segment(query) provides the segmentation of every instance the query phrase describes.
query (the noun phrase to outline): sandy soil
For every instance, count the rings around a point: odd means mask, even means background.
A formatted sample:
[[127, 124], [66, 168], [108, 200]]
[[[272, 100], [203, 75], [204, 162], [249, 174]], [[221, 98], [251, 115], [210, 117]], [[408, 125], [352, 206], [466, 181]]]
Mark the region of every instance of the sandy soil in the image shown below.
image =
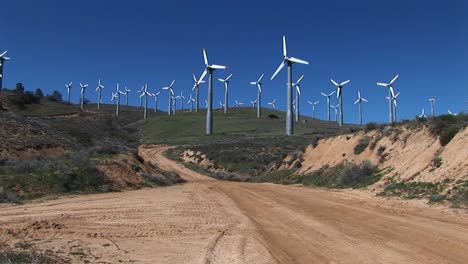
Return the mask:
[[151, 263], [468, 263], [468, 219], [466, 214], [439, 210], [432, 208], [408, 205], [404, 206], [391, 200], [373, 199], [355, 192], [339, 192], [291, 186], [216, 181], [196, 173], [162, 156], [165, 147], [139, 149], [145, 159], [155, 161], [162, 169], [178, 171], [190, 183], [166, 188], [158, 188], [116, 193], [60, 198], [56, 200], [19, 206], [0, 206], [0, 239], [13, 243], [25, 239], [44, 250], [48, 249], [71, 258], [75, 263], [84, 261], [108, 263], [124, 262]]

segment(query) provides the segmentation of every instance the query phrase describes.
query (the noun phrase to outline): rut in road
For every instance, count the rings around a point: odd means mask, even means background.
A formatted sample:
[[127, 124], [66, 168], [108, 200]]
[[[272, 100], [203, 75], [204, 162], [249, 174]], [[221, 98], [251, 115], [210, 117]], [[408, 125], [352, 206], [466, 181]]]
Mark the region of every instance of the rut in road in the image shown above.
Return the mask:
[[390, 201], [372, 201], [335, 192], [308, 188], [265, 184], [226, 182], [213, 180], [187, 169], [182, 165], [165, 158], [163, 153], [168, 147], [156, 147], [144, 150], [145, 158], [155, 160], [163, 169], [176, 171], [190, 181], [210, 186], [225, 193], [255, 225], [263, 243], [276, 260], [281, 263], [468, 263], [468, 223], [466, 215], [455, 216], [445, 214], [429, 208], [402, 208]]

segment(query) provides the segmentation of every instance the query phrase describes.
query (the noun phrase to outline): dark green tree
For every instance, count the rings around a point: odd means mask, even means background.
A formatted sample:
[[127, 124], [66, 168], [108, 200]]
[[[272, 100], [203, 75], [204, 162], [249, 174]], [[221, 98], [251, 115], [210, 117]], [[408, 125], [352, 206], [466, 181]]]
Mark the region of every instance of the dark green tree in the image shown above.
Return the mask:
[[24, 93], [24, 87], [22, 83], [18, 83], [16, 84], [15, 93], [20, 94]]
[[39, 88], [37, 88], [35, 92], [35, 95], [41, 98], [45, 97], [44, 96], [43, 91]]
[[52, 94], [52, 95], [49, 96], [49, 99], [52, 101], [58, 102], [62, 102], [62, 94], [56, 90], [54, 90]]

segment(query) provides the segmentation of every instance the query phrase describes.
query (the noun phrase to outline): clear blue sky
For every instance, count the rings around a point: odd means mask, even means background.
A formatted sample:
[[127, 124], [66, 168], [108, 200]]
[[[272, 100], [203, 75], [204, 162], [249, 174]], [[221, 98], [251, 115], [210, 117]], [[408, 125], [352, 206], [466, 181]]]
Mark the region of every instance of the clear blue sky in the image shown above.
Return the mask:
[[[109, 1], [14, 0], [1, 2], [0, 31], [0, 50], [7, 49], [12, 60], [6, 62], [4, 87], [13, 87], [18, 82], [23, 82], [28, 91], [40, 87], [47, 93], [56, 89], [66, 94], [65, 84], [73, 80], [72, 100], [78, 103], [79, 93], [78, 82], [90, 83], [87, 97], [95, 103], [97, 97], [94, 91], [99, 77], [103, 79], [106, 94], [104, 99], [108, 102], [117, 82], [134, 91], [147, 82], [151, 91], [158, 91], [176, 78], [175, 91], [183, 90], [187, 96], [192, 86], [192, 72], [199, 76], [203, 69], [202, 48], [206, 48], [210, 62], [229, 66], [228, 70], [215, 72], [215, 78], [234, 74], [231, 80], [231, 104], [237, 99], [245, 103], [256, 97], [256, 88], [250, 85], [261, 73], [265, 73], [263, 103], [278, 98], [277, 107], [284, 110], [286, 105], [286, 71], [281, 72], [273, 81], [268, 81], [282, 59], [282, 34], [287, 36], [289, 55], [310, 61], [309, 66], [297, 65], [294, 69], [294, 80], [304, 73], [302, 104], [302, 113], [310, 116], [311, 110], [306, 100], [320, 100], [317, 110], [317, 118], [326, 117], [325, 99], [319, 92], [331, 92], [334, 88], [329, 78], [339, 81], [351, 79], [351, 83], [344, 88], [345, 123], [358, 123], [357, 106], [353, 105], [358, 89], [370, 102], [364, 105], [364, 121], [387, 121], [386, 88], [377, 86], [375, 82], [388, 82], [397, 72], [401, 75], [395, 84], [395, 90], [402, 93], [399, 102], [399, 118], [412, 118], [424, 108], [430, 110], [429, 97], [436, 97], [437, 114], [467, 110], [468, 96], [468, 5], [466, 0], [435, 1], [431, 0], [357, 1], [227, 1]], [[223, 84], [215, 81], [215, 102], [223, 98]], [[163, 91], [160, 100], [160, 108], [167, 110], [167, 92]], [[132, 93], [131, 104], [138, 104], [138, 96]], [[201, 89], [202, 100], [206, 97], [206, 84]]]

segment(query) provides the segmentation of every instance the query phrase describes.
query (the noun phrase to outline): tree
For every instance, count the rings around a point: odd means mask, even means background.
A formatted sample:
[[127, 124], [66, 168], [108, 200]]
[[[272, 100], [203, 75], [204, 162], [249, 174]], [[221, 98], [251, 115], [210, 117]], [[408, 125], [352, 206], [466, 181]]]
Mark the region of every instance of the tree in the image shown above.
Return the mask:
[[35, 92], [35, 95], [41, 98], [45, 97], [44, 96], [43, 91], [39, 88], [37, 88]]
[[22, 83], [18, 83], [16, 84], [15, 93], [20, 94], [24, 93], [24, 87]]
[[48, 98], [52, 101], [58, 102], [62, 102], [62, 94], [56, 90], [54, 90], [52, 94], [52, 96], [51, 94]]

